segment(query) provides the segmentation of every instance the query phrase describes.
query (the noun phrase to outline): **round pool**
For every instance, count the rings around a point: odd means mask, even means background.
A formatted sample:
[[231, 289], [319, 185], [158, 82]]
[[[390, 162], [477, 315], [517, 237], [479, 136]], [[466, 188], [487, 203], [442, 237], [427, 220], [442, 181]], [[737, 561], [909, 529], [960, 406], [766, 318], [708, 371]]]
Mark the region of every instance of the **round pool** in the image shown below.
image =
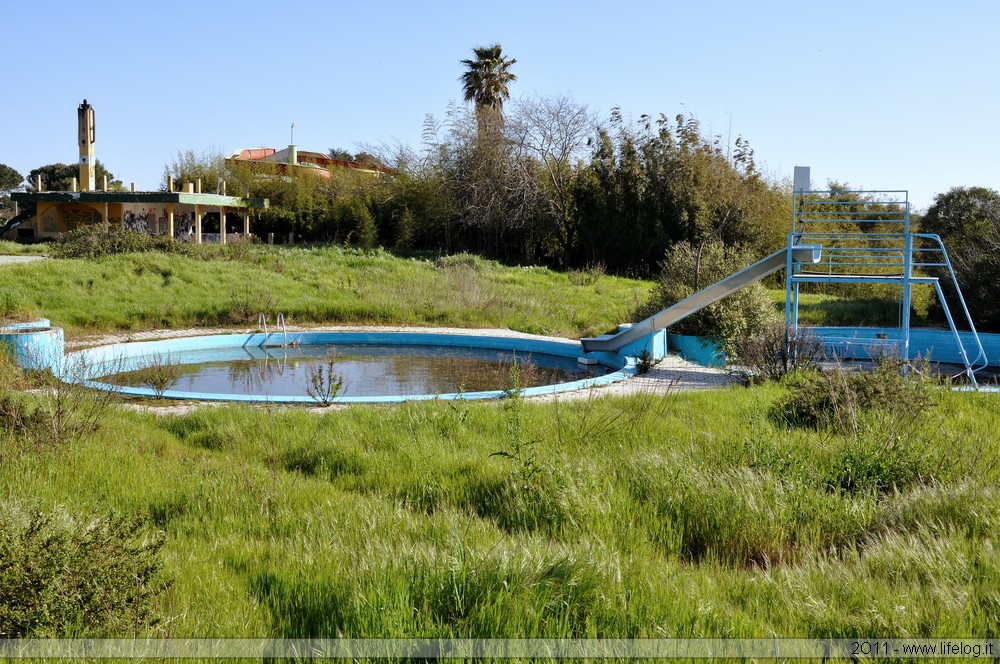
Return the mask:
[[281, 332], [203, 336], [109, 345], [68, 354], [60, 377], [95, 388], [135, 396], [220, 401], [312, 403], [370, 403], [433, 399], [484, 399], [505, 397], [511, 385], [511, 367], [515, 363], [523, 397], [574, 390], [619, 381], [635, 373], [631, 360], [601, 353], [597, 364], [579, 362], [584, 356], [579, 342], [538, 337], [418, 332]]

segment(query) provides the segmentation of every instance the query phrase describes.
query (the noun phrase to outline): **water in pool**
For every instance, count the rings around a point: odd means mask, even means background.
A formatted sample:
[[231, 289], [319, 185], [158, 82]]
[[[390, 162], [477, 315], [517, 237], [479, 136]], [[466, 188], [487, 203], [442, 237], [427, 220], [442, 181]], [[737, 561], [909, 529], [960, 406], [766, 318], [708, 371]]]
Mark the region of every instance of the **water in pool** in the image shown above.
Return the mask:
[[[185, 353], [168, 360], [179, 363], [180, 376], [169, 389], [188, 392], [283, 396], [315, 396], [314, 378], [332, 373], [343, 378], [343, 385], [337, 395], [347, 397], [458, 393], [508, 389], [510, 382], [510, 365], [516, 354], [505, 350], [443, 347], [384, 345], [339, 345], [308, 345], [291, 348], [246, 348], [246, 358], [222, 361], [204, 361], [197, 352]], [[561, 383], [606, 374], [609, 370], [601, 366], [582, 367], [572, 358], [551, 355], [516, 353], [522, 387]], [[128, 372], [105, 378], [117, 384], [143, 387], [143, 372]]]

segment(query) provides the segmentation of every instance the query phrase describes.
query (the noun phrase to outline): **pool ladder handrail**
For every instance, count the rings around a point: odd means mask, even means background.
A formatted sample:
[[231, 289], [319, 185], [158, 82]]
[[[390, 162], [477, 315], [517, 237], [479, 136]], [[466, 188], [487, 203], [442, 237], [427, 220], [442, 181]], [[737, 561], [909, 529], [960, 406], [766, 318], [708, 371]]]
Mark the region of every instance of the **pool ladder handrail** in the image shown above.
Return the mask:
[[[263, 330], [264, 337], [259, 347], [267, 347], [267, 343], [269, 336], [265, 315], [263, 312], [258, 315], [258, 331]], [[282, 334], [282, 348], [287, 348], [287, 332], [283, 313], [279, 312], [276, 319], [276, 326], [280, 326]]]

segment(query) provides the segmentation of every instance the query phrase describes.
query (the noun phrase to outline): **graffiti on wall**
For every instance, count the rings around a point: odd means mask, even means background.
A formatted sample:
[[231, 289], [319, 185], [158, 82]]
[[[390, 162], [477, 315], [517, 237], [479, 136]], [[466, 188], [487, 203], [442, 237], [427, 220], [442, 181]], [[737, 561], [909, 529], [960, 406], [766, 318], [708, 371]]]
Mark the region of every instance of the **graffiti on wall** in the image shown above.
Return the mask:
[[175, 238], [183, 240], [190, 240], [193, 235], [193, 226], [191, 213], [187, 212], [183, 212], [175, 216], [174, 229], [174, 234]]
[[123, 211], [123, 227], [128, 230], [132, 230], [147, 233], [149, 232], [149, 222], [156, 219], [155, 211], [148, 211], [144, 208], [139, 212], [135, 212], [131, 210], [127, 210]]
[[46, 213], [42, 216], [41, 223], [41, 232], [48, 233], [58, 233], [59, 230], [55, 214], [51, 211]]
[[96, 223], [101, 221], [101, 217], [100, 213], [85, 207], [62, 208], [62, 218], [66, 230], [73, 230], [85, 225]]

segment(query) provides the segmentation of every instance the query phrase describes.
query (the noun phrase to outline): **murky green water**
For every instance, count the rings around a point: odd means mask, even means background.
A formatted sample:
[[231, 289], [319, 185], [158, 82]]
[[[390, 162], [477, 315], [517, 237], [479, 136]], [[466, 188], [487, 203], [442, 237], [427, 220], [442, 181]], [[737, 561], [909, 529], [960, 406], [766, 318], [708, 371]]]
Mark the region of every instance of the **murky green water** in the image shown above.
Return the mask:
[[[502, 390], [511, 387], [511, 367], [516, 355], [510, 351], [418, 346], [354, 345], [307, 345], [295, 348], [248, 351], [248, 358], [239, 360], [191, 362], [192, 357], [185, 357], [178, 368], [180, 375], [169, 389], [188, 392], [286, 396], [311, 396], [330, 390], [332, 384], [342, 381], [335, 396], [397, 396]], [[604, 367], [581, 367], [575, 359], [550, 355], [516, 353], [521, 388], [566, 382], [606, 374], [609, 370]], [[142, 372], [130, 372], [106, 378], [111, 382], [132, 386], [144, 386]]]

